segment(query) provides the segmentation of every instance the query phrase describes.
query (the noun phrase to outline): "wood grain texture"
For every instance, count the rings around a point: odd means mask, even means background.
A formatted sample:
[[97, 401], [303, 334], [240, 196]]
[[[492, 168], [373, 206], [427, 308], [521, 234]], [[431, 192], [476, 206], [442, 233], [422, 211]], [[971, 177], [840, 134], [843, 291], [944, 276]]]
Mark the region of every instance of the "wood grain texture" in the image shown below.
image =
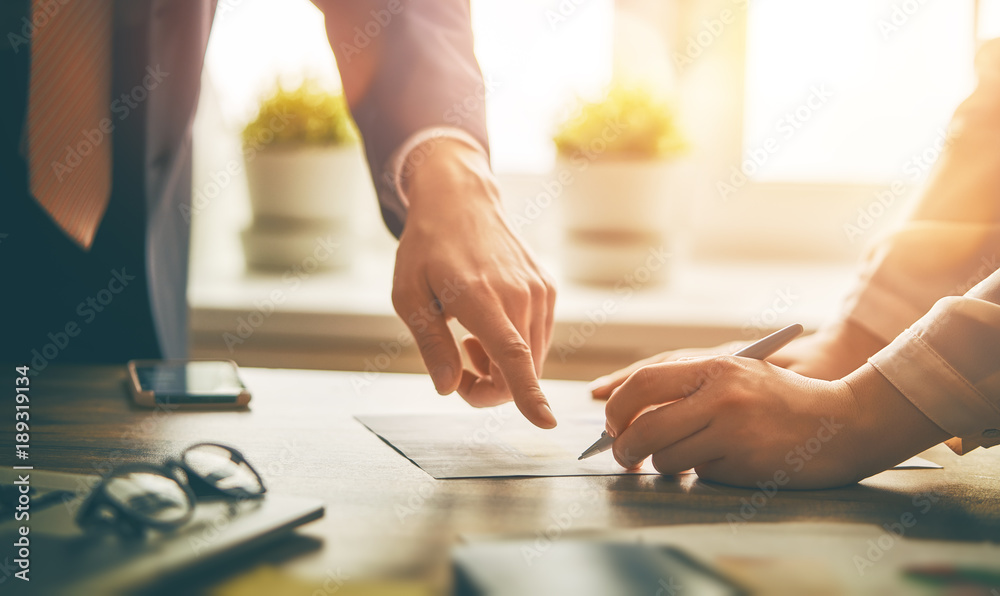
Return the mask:
[[[573, 519], [571, 530], [641, 527], [666, 524], [727, 522], [727, 514], [736, 514], [758, 492], [706, 483], [691, 475], [675, 477], [635, 476], [449, 480], [435, 481], [351, 417], [360, 412], [455, 411], [466, 407], [457, 396], [437, 397], [427, 376], [257, 369], [241, 371], [254, 396], [249, 411], [184, 412], [142, 410], [130, 404], [124, 367], [49, 367], [32, 380], [32, 431], [31, 462], [37, 469], [94, 473], [125, 462], [158, 461], [197, 441], [217, 441], [237, 446], [259, 468], [272, 493], [316, 497], [328, 505], [325, 518], [299, 530], [304, 537], [271, 546], [252, 562], [227, 566], [204, 584], [245, 571], [254, 561], [276, 562], [292, 573], [317, 578], [338, 574], [349, 577], [421, 578], [440, 588], [449, 583], [449, 548], [461, 535], [500, 532], [536, 534], [568, 511], [583, 511]], [[750, 521], [811, 520], [889, 524], [909, 510], [919, 519], [908, 536], [974, 540], [1000, 540], [1000, 450], [978, 450], [961, 458], [939, 445], [924, 456], [946, 467], [942, 470], [903, 470], [884, 472], [857, 485], [837, 490], [780, 492], [759, 508]], [[587, 395], [582, 382], [548, 381], [543, 386], [553, 402], [557, 417], [573, 408], [601, 410]], [[931, 492], [938, 500], [926, 514], [920, 514], [912, 499]]]

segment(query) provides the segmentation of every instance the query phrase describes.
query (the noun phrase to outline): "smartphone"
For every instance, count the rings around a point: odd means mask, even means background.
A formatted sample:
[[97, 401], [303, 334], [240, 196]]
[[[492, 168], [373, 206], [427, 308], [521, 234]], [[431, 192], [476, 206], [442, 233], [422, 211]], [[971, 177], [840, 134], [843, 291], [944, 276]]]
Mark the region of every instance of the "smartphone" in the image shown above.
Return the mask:
[[250, 402], [251, 395], [239, 377], [237, 363], [227, 360], [133, 360], [128, 362], [131, 393], [136, 404], [145, 407], [168, 405], [179, 408], [244, 408]]

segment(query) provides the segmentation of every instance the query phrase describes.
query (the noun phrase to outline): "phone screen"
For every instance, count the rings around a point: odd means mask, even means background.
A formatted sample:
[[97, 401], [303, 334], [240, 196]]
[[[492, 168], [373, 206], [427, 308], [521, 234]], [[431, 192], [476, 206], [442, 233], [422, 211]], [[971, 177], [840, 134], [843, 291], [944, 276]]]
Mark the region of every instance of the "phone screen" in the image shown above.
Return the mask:
[[213, 361], [193, 361], [181, 363], [166, 363], [136, 367], [136, 374], [142, 391], [153, 391], [157, 401], [168, 401], [174, 403], [233, 403], [245, 389], [235, 366], [231, 362]]

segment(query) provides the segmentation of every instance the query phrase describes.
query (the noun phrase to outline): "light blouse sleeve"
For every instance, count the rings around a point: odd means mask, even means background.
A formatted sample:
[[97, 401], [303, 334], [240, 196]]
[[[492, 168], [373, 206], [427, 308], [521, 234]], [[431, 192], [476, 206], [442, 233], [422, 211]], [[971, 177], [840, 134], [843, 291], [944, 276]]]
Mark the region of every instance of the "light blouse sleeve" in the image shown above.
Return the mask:
[[961, 441], [949, 441], [949, 445], [959, 453], [965, 453], [978, 446], [990, 447], [1000, 443], [1000, 270], [960, 297], [947, 297], [938, 301], [930, 311], [868, 361], [935, 424]]
[[978, 86], [955, 112], [947, 137], [947, 143], [925, 190], [905, 226], [875, 245], [867, 256], [859, 284], [846, 303], [844, 316], [873, 332], [889, 344], [868, 361], [932, 421], [955, 437], [947, 444], [960, 454], [978, 447], [1000, 444], [1000, 255], [1000, 40], [991, 40], [977, 54]]

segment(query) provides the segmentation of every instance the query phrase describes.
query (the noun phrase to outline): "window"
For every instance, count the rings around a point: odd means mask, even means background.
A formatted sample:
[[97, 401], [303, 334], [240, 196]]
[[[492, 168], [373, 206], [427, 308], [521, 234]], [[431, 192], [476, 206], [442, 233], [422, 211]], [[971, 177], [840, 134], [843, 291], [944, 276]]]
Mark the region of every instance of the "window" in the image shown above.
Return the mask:
[[[920, 184], [939, 148], [942, 131], [953, 110], [974, 84], [972, 60], [977, 40], [1000, 34], [1000, 0], [845, 0], [835, 3], [789, 0], [471, 0], [477, 55], [492, 89], [487, 107], [494, 166], [513, 206], [535, 194], [554, 164], [553, 127], [576, 95], [594, 96], [615, 76], [642, 79], [677, 95], [681, 118], [692, 144], [686, 188], [678, 190], [691, 215], [696, 249], [755, 257], [793, 253], [851, 259], [890, 217], [881, 218], [862, 238], [845, 238], [841, 228], [881, 190], [901, 181], [909, 190]], [[279, 75], [292, 84], [306, 75], [318, 78], [334, 89], [340, 84], [319, 11], [307, 0], [220, 2], [205, 67], [226, 129], [234, 136]], [[736, 200], [718, 186], [745, 172]], [[535, 230], [536, 237], [554, 236], [549, 231]], [[759, 252], [745, 248], [768, 246]]]
[[211, 85], [210, 92], [216, 94], [227, 128], [238, 130], [255, 115], [258, 101], [271, 90], [279, 77], [291, 87], [306, 76], [318, 79], [331, 89], [341, 89], [334, 57], [327, 40], [322, 13], [309, 0], [288, 0], [281, 2], [270, 2], [266, 0], [220, 0], [206, 54], [206, 73]]
[[954, 108], [973, 89], [974, 9], [971, 1], [934, 2], [927, 0], [844, 0], [834, 3], [804, 2], [800, 0], [767, 0], [750, 3], [747, 34], [744, 156], [763, 147], [769, 137], [777, 141], [778, 149], [766, 157], [755, 176], [761, 180], [888, 182], [900, 179], [915, 183], [926, 171], [922, 154], [935, 154]]
[[[555, 154], [550, 139], [557, 118], [577, 94], [588, 95], [598, 92], [610, 79], [612, 67], [612, 46], [613, 0], [570, 1], [562, 0], [475, 0], [472, 5], [477, 55], [492, 90], [487, 102], [494, 165], [499, 170], [544, 172], [551, 167]], [[340, 88], [335, 62], [327, 41], [322, 13], [306, 0], [275, 3], [258, 0], [242, 0], [238, 3], [220, 1], [206, 61], [228, 127], [236, 128], [252, 117], [257, 100], [270, 90], [278, 76], [292, 85], [306, 75], [317, 78], [333, 89]]]
[[545, 173], [553, 167], [555, 152], [550, 138], [557, 121], [576, 95], [589, 96], [600, 92], [610, 80], [612, 71], [614, 6], [612, 0], [569, 1], [565, 0], [476, 0], [472, 3], [473, 25], [476, 38], [476, 53], [485, 77], [495, 86], [495, 91], [487, 100], [488, 120], [494, 169], [508, 171]]

